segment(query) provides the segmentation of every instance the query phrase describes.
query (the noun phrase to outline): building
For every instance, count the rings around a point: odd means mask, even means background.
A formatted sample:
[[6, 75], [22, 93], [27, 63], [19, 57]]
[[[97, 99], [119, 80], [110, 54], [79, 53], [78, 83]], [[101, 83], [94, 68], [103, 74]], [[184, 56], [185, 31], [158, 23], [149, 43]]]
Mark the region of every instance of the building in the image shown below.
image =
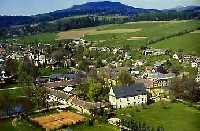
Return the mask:
[[173, 57], [173, 59], [175, 59], [179, 60], [180, 58], [181, 57], [177, 54], [174, 54]]
[[92, 114], [97, 111], [100, 110], [102, 109], [100, 108], [104, 108], [104, 105], [102, 103], [98, 102], [97, 103], [85, 101], [80, 99], [81, 98], [77, 98], [79, 97], [75, 95], [71, 97], [68, 101], [68, 105], [75, 109], [79, 111], [79, 113], [84, 114]]
[[163, 96], [163, 94], [167, 93], [168, 91], [166, 87], [170, 86], [172, 82], [173, 78], [174, 78], [177, 76], [173, 73], [164, 74], [157, 72], [153, 73], [148, 73], [147, 76], [145, 84], [146, 84], [148, 92], [152, 95], [152, 99], [154, 99], [156, 101], [160, 100]]
[[196, 68], [200, 66], [200, 63], [196, 62], [192, 62], [191, 65], [191, 67]]
[[198, 73], [195, 79], [197, 81], [195, 82], [200, 82], [200, 73]]
[[136, 84], [128, 85], [120, 87], [111, 88], [109, 94], [109, 101], [113, 107], [114, 108], [124, 108], [130, 106], [134, 106], [143, 104], [147, 103], [147, 92], [144, 84], [142, 83], [138, 83]]

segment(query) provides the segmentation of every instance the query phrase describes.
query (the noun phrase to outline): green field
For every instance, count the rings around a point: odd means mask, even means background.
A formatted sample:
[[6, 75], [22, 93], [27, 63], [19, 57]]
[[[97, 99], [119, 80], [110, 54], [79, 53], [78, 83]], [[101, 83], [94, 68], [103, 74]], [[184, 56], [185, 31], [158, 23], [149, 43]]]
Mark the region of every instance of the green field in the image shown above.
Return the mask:
[[157, 103], [153, 105], [152, 105], [146, 109], [141, 109], [140, 111], [136, 111], [136, 109], [135, 108], [119, 109], [117, 113], [119, 118], [132, 119], [139, 121], [145, 122], [148, 126], [156, 128], [160, 126], [164, 127], [165, 131], [199, 131], [200, 129], [200, 123], [199, 125], [200, 119], [200, 111], [194, 108], [187, 105], [185, 105], [181, 103]]
[[140, 31], [123, 33], [125, 32], [119, 33], [109, 33], [94, 35], [87, 35], [86, 34], [85, 39], [95, 41], [97, 41], [98, 45], [101, 46], [120, 46], [129, 45], [132, 47], [139, 47], [147, 45], [148, 41], [155, 40], [175, 34], [182, 32], [186, 30], [190, 30], [197, 29], [200, 25], [200, 21], [196, 21], [192, 20], [194, 21], [174, 21], [154, 22], [137, 22], [128, 24], [110, 25], [105, 26], [97, 27], [98, 31], [103, 31], [101, 30], [107, 31], [119, 29], [125, 30], [126, 29], [140, 29]]
[[[13, 122], [13, 119], [8, 120], [0, 121], [0, 130], [3, 131], [41, 131], [43, 130], [39, 127], [35, 126], [26, 120], [22, 119], [23, 120], [18, 120], [15, 122]], [[119, 131], [119, 129], [118, 128], [111, 125], [105, 124], [97, 124], [93, 126], [90, 126], [82, 124], [83, 125], [76, 125], [69, 128], [73, 130], [74, 131]]]
[[176, 37], [171, 38], [163, 41], [161, 41], [155, 44], [151, 45], [151, 47], [158, 48], [170, 49], [175, 50], [183, 50], [185, 52], [193, 54], [200, 55], [200, 33], [196, 32], [197, 33], [191, 33]]
[[42, 129], [38, 127], [34, 126], [29, 122], [26, 120], [19, 120], [15, 122], [13, 122], [13, 119], [9, 119], [11, 120], [4, 120], [0, 121], [0, 130], [3, 131], [42, 131]]
[[[94, 27], [77, 29], [62, 32], [54, 33], [44, 33], [36, 35], [15, 38], [18, 42], [22, 44], [35, 43], [39, 43], [39, 42], [47, 44], [48, 43], [55, 43], [54, 40], [73, 39], [82, 37], [87, 40], [92, 41], [96, 41], [97, 46], [118, 47], [122, 47], [126, 45], [135, 48], [148, 45], [149, 41], [153, 41], [168, 37], [178, 33], [194, 30], [200, 28], [200, 21], [196, 20], [184, 20], [180, 21], [163, 21], [157, 22], [153, 21], [145, 22], [135, 22], [123, 24], [116, 24], [106, 25]], [[187, 52], [196, 54], [200, 54], [199, 47], [199, 42], [200, 38], [199, 36], [199, 32], [194, 33], [189, 33], [182, 36], [177, 37], [173, 37], [159, 42], [150, 46], [160, 48], [181, 49]]]
[[53, 33], [54, 32], [50, 33], [42, 33], [35, 35], [28, 36], [18, 37], [13, 39], [9, 39], [10, 42], [14, 42], [14, 43], [16, 42], [20, 44], [33, 44], [41, 42], [42, 43], [49, 44], [53, 42], [57, 37], [57, 33]]
[[119, 131], [119, 129], [118, 128], [111, 125], [105, 124], [99, 124], [97, 125], [92, 126], [82, 125], [78, 125], [71, 128], [73, 131]]

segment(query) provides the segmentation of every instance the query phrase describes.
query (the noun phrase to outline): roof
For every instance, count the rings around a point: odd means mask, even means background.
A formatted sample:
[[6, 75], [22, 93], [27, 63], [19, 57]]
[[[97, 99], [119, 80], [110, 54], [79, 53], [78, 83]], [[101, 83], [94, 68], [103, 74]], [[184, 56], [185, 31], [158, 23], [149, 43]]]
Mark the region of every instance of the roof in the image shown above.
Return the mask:
[[102, 107], [102, 104], [99, 102], [96, 103], [90, 102], [85, 101], [80, 99], [76, 97], [72, 97], [71, 99], [71, 103], [75, 105], [77, 105], [85, 109], [89, 110], [94, 109], [98, 109]]
[[157, 79], [171, 79], [175, 77], [176, 75], [173, 73], [164, 74], [157, 72], [153, 73], [149, 73], [148, 75], [148, 78]]
[[124, 98], [134, 96], [145, 94], [147, 94], [147, 93], [144, 83], [135, 83], [137, 84], [128, 85], [115, 88], [113, 88], [113, 91], [117, 99], [118, 98]]
[[79, 74], [77, 73], [73, 73], [61, 74], [57, 73], [59, 74], [53, 74], [48, 77], [51, 79], [71, 79], [69, 80], [74, 79], [75, 79], [79, 77]]

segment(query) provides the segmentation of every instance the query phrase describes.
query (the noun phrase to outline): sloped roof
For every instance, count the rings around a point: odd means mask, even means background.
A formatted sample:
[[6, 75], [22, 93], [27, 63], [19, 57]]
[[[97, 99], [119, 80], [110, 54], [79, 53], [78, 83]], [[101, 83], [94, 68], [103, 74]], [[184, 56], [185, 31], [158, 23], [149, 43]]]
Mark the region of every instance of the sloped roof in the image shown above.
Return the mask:
[[118, 98], [124, 98], [134, 96], [145, 94], [147, 94], [147, 93], [144, 83], [135, 83], [137, 84], [128, 85], [114, 88], [113, 91], [117, 99]]

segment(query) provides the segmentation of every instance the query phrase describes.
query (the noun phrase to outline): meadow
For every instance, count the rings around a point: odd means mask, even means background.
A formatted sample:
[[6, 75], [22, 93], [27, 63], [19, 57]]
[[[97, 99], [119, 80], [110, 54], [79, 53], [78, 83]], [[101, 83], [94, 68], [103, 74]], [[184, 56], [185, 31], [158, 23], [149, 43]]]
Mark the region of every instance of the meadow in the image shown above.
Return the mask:
[[200, 55], [200, 33], [199, 31], [195, 31], [195, 32], [190, 33], [180, 36], [175, 37], [161, 41], [157, 43], [150, 45], [151, 47], [158, 48], [170, 49], [179, 51], [181, 50], [190, 54], [199, 55]]
[[186, 31], [194, 30], [200, 27], [200, 21], [194, 20], [192, 20], [188, 21], [185, 20], [181, 21], [163, 21], [155, 22], [157, 21], [141, 22], [135, 22], [123, 24], [115, 24], [99, 26], [95, 27], [78, 29], [61, 32], [57, 34], [57, 39], [67, 39], [76, 38], [76, 39], [81, 37], [87, 40], [95, 41], [96, 42], [98, 46], [102, 46], [121, 47], [125, 45], [128, 45], [132, 47], [138, 47], [145, 46], [151, 41], [170, 36], [174, 34], [175, 34]]
[[[184, 33], [182, 32], [189, 32], [196, 30], [200, 28], [200, 21], [196, 20], [181, 20], [179, 21], [154, 21], [132, 22], [124, 24], [113, 24], [87, 28], [75, 29], [62, 32], [56, 32], [42, 33], [37, 35], [27, 36], [15, 38], [15, 40], [22, 44], [39, 43], [51, 44], [55, 43], [55, 40], [76, 39], [83, 38], [90, 41], [95, 41], [98, 47], [99, 46], [116, 47], [120, 47], [129, 46], [133, 48], [139, 48], [144, 46], [148, 46], [158, 48], [167, 48], [171, 49], [176, 50], [182, 49], [184, 51], [195, 54], [200, 54], [199, 47], [199, 43], [198, 45], [200, 39], [199, 35], [199, 31], [192, 33]], [[155, 42], [151, 45], [149, 45], [151, 41], [155, 41], [159, 40], [156, 44]], [[163, 41], [159, 39], [165, 38]], [[178, 33], [183, 33], [178, 35]]]
[[200, 111], [193, 107], [180, 103], [169, 103], [163, 102], [165, 103], [160, 102], [162, 103], [156, 103], [145, 108], [137, 109], [133, 107], [128, 108], [124, 109], [119, 109], [117, 112], [119, 118], [129, 119], [133, 119], [137, 121], [145, 122], [146, 124], [147, 125], [154, 128], [154, 129], [158, 127], [162, 127], [166, 130], [164, 131], [199, 131], [200, 129], [199, 120], [200, 122]]

